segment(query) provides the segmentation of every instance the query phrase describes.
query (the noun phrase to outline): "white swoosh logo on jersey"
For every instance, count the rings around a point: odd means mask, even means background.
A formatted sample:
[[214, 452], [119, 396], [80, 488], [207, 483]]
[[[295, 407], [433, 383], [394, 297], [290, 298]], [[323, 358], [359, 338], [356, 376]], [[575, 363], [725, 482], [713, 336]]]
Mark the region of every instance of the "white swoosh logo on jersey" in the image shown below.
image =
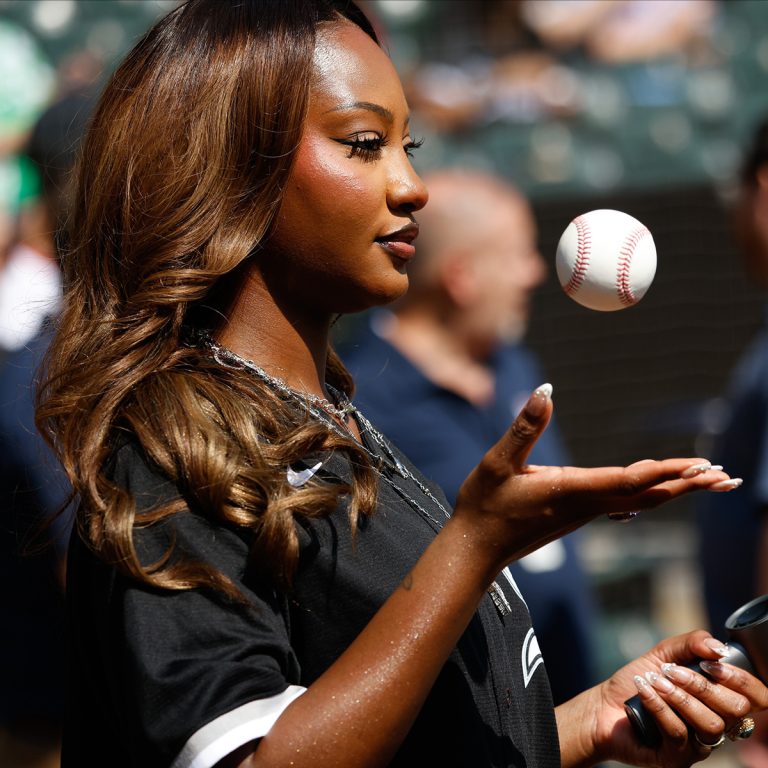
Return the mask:
[[312, 466], [299, 471], [294, 470], [292, 467], [289, 467], [286, 472], [288, 482], [292, 487], [297, 488], [302, 486], [310, 480], [322, 466], [323, 462], [321, 461]]

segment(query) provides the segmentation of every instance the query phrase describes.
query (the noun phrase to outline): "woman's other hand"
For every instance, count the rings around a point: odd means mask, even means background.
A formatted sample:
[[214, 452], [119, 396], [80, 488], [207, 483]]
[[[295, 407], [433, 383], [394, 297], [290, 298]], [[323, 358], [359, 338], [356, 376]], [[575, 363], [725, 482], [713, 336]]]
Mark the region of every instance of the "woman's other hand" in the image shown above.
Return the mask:
[[[558, 708], [557, 715], [563, 755], [563, 768], [594, 764], [603, 760], [614, 760], [634, 765], [673, 768], [690, 765], [706, 758], [714, 749], [729, 733], [733, 738], [743, 718], [768, 708], [768, 690], [757, 678], [738, 668], [718, 661], [725, 651], [722, 643], [702, 630], [663, 640], [646, 654], [622, 668], [606, 681]], [[639, 693], [644, 707], [655, 722], [662, 738], [659, 746], [651, 748], [640, 741], [624, 709], [624, 701]], [[684, 665], [703, 659], [707, 662], [708, 677], [698, 673]]]

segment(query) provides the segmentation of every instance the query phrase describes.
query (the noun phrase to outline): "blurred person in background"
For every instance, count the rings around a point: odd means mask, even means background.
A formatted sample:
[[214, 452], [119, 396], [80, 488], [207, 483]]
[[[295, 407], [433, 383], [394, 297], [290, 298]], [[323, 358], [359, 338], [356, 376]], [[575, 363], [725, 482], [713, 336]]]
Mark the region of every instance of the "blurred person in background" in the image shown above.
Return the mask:
[[20, 205], [15, 219], [14, 238], [8, 249], [0, 275], [0, 347], [6, 354], [23, 348], [37, 335], [46, 319], [58, 312], [62, 293], [61, 276], [53, 233], [61, 231], [69, 194], [67, 181], [86, 120], [92, 108], [94, 85], [102, 64], [87, 52], [77, 51], [62, 60], [57, 69], [58, 86], [45, 113], [26, 134], [26, 149], [21, 154], [22, 167], [29, 166], [39, 185], [39, 193], [31, 196]]
[[528, 27], [550, 50], [564, 52], [580, 47], [593, 59], [610, 64], [655, 60], [667, 56], [677, 56], [700, 45], [711, 33], [712, 24], [717, 12], [717, 4], [712, 0], [586, 0], [575, 3], [571, 0], [524, 0], [518, 5], [523, 19]]
[[[486, 446], [498, 441], [539, 380], [544, 380], [537, 359], [522, 341], [527, 327], [532, 293], [545, 277], [546, 267], [537, 249], [536, 223], [527, 200], [508, 183], [483, 171], [441, 170], [424, 177], [431, 199], [420, 215], [419, 257], [409, 270], [409, 291], [390, 311], [378, 310], [342, 354], [357, 383], [356, 403], [455, 504], [461, 483], [486, 452]], [[594, 640], [597, 615], [589, 581], [578, 557], [576, 533], [549, 544], [509, 566], [527, 601], [546, 664], [555, 703], [563, 702], [595, 683]], [[567, 453], [555, 424], [551, 423], [532, 450], [532, 464], [567, 465]]]
[[[64, 678], [63, 633], [63, 564], [71, 524], [66, 515], [56, 515], [70, 491], [51, 451], [38, 433], [34, 421], [34, 392], [37, 370], [51, 335], [47, 323], [59, 309], [61, 288], [58, 235], [69, 207], [70, 175], [94, 98], [85, 91], [68, 92], [42, 114], [32, 131], [25, 152], [40, 178], [40, 194], [26, 205], [19, 219], [17, 243], [10, 250], [9, 266], [14, 270], [13, 308], [12, 320], [21, 312], [26, 324], [15, 326], [7, 355], [0, 364], [0, 577], [5, 632], [0, 634], [0, 764], [5, 768], [48, 768], [59, 764]], [[29, 306], [19, 303], [24, 300], [34, 302]]]
[[[705, 604], [712, 633], [722, 636], [724, 624], [729, 615], [745, 603], [762, 594], [768, 594], [768, 327], [764, 326], [748, 346], [732, 373], [726, 396], [728, 410], [712, 451], [713, 461], [721, 463], [725, 460], [743, 479], [743, 488], [738, 497], [720, 496], [697, 500], [700, 541], [700, 560], [703, 571]], [[758, 126], [744, 159], [737, 200], [733, 210], [734, 230], [748, 277], [768, 293], [768, 118]], [[745, 768], [768, 768], [768, 720], [761, 714], [755, 737], [739, 744], [739, 755]]]
[[[17, 218], [20, 208], [34, 193], [34, 173], [22, 152], [33, 124], [50, 101], [55, 85], [55, 74], [36, 41], [25, 29], [5, 19], [0, 19], [0, 358], [7, 348], [2, 330], [9, 324], [2, 317], [10, 293], [2, 285], [6, 281], [9, 250], [17, 236]], [[17, 282], [16, 290], [21, 291]]]

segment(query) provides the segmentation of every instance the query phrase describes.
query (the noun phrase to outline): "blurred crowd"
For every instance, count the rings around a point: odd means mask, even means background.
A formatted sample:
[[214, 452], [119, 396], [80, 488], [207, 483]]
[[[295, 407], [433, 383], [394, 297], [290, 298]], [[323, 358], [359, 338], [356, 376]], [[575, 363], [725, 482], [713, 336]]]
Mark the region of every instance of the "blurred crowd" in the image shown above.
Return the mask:
[[64, 561], [70, 526], [66, 506], [68, 487], [47, 446], [38, 435], [34, 422], [34, 393], [38, 372], [53, 320], [60, 308], [62, 288], [59, 260], [62, 225], [67, 214], [72, 170], [80, 141], [94, 103], [100, 62], [87, 53], [76, 53], [53, 66], [29, 31], [0, 19], [0, 291], [0, 575], [0, 589], [6, 630], [0, 637], [0, 765], [9, 768], [57, 766], [64, 705], [63, 627], [64, 623]]
[[498, 120], [528, 122], [555, 117], [583, 115], [595, 107], [589, 101], [586, 79], [580, 74], [578, 63], [580, 58], [605, 67], [664, 60], [672, 56], [690, 66], [721, 61], [710, 34], [716, 11], [715, 0], [544, 0], [522, 0], [518, 2], [484, 2], [461, 5], [467, 24], [478, 30], [482, 40], [448, 63], [427, 62], [415, 68], [410, 77], [409, 99], [437, 131], [457, 131]]

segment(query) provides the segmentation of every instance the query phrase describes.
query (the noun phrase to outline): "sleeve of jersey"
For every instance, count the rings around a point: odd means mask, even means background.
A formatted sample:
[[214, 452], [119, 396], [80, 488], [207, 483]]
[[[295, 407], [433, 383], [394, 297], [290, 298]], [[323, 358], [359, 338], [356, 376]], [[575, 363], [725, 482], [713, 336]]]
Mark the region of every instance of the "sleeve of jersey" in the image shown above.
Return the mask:
[[160, 535], [137, 536], [137, 549], [152, 561], [171, 540], [177, 555], [211, 565], [231, 578], [247, 600], [249, 606], [237, 605], [211, 590], [196, 589], [173, 592], [151, 590], [135, 584], [123, 584], [114, 595], [113, 605], [120, 613], [116, 641], [123, 646], [121, 663], [113, 666], [124, 676], [118, 688], [128, 693], [127, 711], [139, 718], [138, 729], [149, 750], [174, 768], [209, 768], [242, 745], [264, 736], [288, 705], [304, 691], [281, 608], [281, 599], [271, 590], [255, 589], [246, 576], [247, 544], [236, 532], [213, 524], [185, 510], [164, 523]]

